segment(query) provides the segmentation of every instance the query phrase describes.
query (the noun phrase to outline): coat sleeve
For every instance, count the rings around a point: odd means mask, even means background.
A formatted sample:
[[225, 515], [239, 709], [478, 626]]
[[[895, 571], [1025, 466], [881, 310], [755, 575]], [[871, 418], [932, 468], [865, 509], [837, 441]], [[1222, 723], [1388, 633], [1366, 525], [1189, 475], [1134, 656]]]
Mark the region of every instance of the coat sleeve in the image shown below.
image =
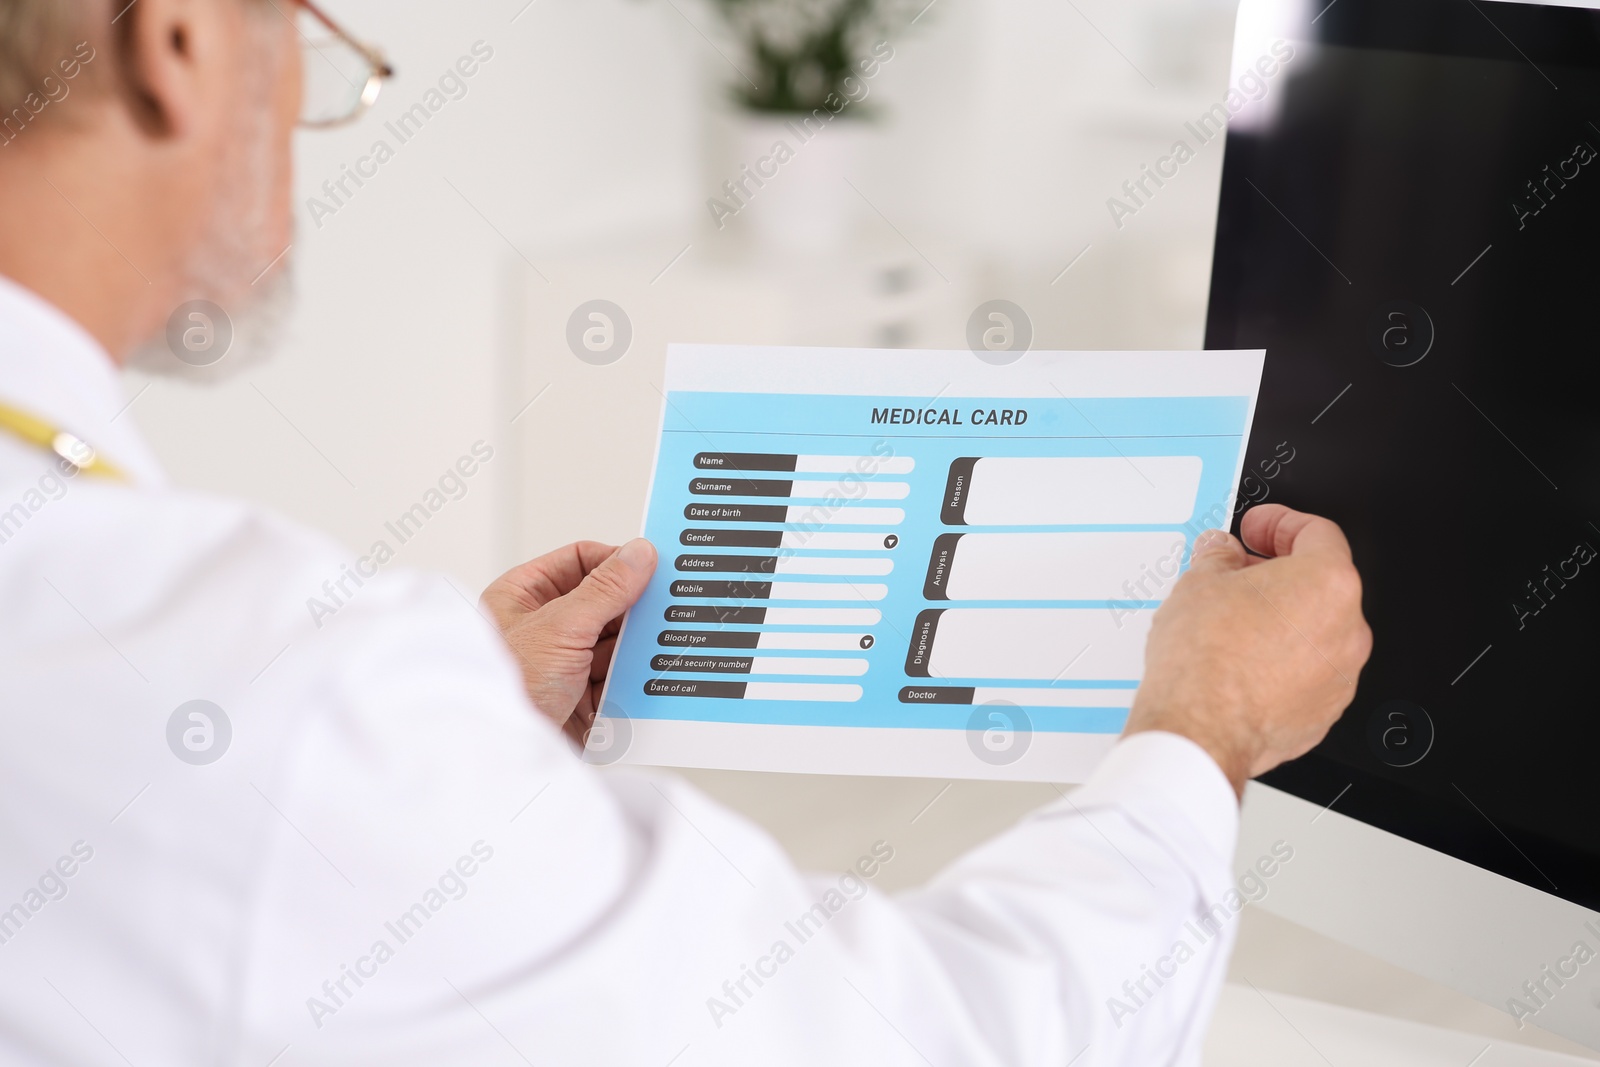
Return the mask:
[[1195, 744], [1170, 734], [1145, 734], [1122, 740], [1087, 783], [960, 859], [920, 891], [893, 897], [873, 885], [899, 846], [891, 826], [846, 870], [803, 875], [766, 833], [671, 776], [588, 768], [529, 704], [499, 639], [449, 592], [421, 583], [400, 593], [373, 595], [320, 646], [327, 658], [314, 713], [305, 713], [261, 786], [284, 816], [268, 821], [250, 900], [240, 993], [239, 1062], [292, 1064], [688, 1064], [1139, 1065], [1195, 1062], [1233, 935], [1221, 908], [1239, 819], [1236, 799], [1220, 770]]

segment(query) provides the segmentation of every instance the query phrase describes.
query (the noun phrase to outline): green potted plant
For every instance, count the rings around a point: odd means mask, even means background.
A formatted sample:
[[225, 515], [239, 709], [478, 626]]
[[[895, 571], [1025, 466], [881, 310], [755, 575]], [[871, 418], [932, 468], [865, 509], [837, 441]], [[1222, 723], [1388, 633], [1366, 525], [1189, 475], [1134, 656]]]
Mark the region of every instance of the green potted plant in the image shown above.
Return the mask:
[[[730, 84], [735, 100], [749, 112], [782, 115], [808, 114], [829, 106], [830, 93], [853, 104], [862, 78], [874, 75], [885, 51], [892, 53], [887, 37], [917, 13], [900, 0], [709, 0], [740, 44], [745, 61], [738, 64], [742, 75]], [[863, 109], [854, 108], [857, 118]]]
[[883, 69], [895, 56], [894, 42], [926, 8], [909, 0], [708, 0], [739, 45], [727, 87], [736, 109], [736, 170], [724, 177], [706, 206], [716, 228], [747, 225], [760, 241], [785, 247], [836, 245], [847, 237], [860, 202], [845, 180], [858, 159], [863, 121], [874, 113], [874, 102], [869, 102]]

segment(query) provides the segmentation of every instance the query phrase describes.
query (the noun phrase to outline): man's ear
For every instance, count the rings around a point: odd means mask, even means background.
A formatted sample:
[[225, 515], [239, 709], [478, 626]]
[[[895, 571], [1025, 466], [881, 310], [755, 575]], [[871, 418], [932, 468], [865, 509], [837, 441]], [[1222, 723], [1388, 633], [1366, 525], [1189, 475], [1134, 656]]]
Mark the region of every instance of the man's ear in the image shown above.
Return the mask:
[[[218, 10], [223, 4], [198, 0], [135, 0], [118, 16], [116, 29], [121, 51], [124, 92], [136, 121], [151, 135], [164, 138], [182, 138], [193, 131], [209, 80], [207, 66], [222, 61], [226, 51], [222, 38], [225, 26]], [[112, 7], [119, 7], [126, 0], [113, 0]]]

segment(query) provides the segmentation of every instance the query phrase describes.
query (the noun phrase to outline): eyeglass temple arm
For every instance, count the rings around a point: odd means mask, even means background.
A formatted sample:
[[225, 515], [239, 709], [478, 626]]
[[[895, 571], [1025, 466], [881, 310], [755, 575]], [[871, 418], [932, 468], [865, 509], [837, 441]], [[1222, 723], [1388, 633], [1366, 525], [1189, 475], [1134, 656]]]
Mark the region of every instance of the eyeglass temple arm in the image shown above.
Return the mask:
[[391, 77], [395, 72], [384, 55], [377, 49], [356, 38], [336, 22], [312, 0], [294, 0], [297, 4], [309, 13], [329, 31], [368, 59], [381, 77]]

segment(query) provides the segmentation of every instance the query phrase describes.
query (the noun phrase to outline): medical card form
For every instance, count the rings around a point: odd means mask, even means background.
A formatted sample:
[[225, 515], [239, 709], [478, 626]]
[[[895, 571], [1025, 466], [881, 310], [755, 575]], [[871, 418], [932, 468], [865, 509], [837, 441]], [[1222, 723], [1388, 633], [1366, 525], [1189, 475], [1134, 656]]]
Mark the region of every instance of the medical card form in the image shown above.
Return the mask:
[[673, 345], [668, 352], [661, 428], [644, 531], [661, 553], [656, 575], [624, 623], [586, 758], [596, 761], [807, 772], [1080, 781], [1116, 739], [1138, 686], [1151, 617], [1172, 588], [1200, 531], [1230, 524], [1263, 364], [1263, 352], [1029, 352], [1002, 366], [967, 351], [854, 350]]

